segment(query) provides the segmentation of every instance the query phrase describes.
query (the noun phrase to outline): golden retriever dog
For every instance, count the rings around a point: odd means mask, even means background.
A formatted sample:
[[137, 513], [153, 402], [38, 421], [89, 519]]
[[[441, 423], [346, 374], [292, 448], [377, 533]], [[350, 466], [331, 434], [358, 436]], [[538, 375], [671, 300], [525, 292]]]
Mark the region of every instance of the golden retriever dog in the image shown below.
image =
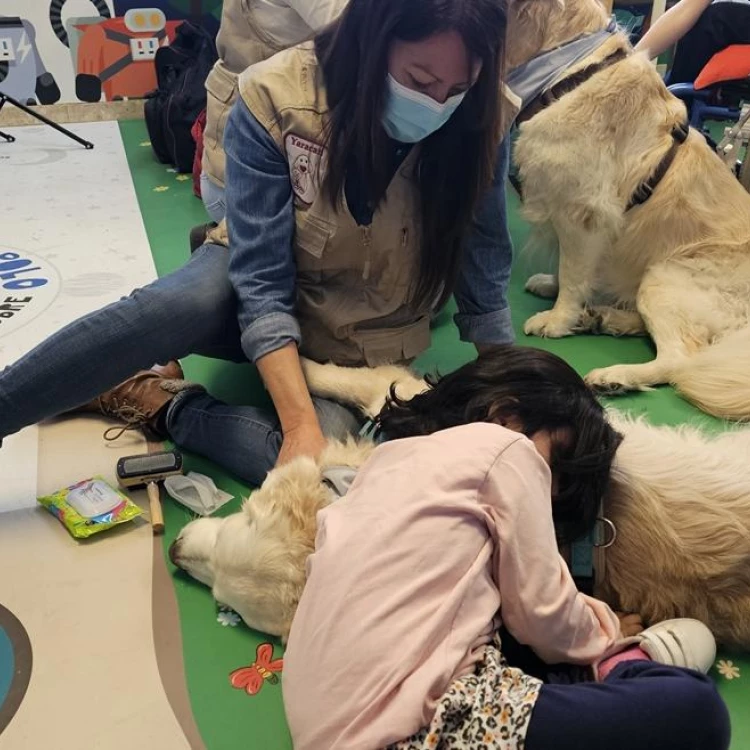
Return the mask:
[[[603, 513], [616, 528], [616, 540], [604, 553], [605, 561], [595, 593], [617, 609], [640, 614], [647, 623], [677, 617], [694, 617], [706, 623], [721, 643], [750, 648], [750, 430], [737, 430], [711, 438], [695, 429], [654, 427], [613, 413], [612, 420], [625, 437], [616, 457], [612, 486], [603, 504]], [[359, 469], [375, 448], [365, 439], [344, 444], [331, 442], [317, 462], [303, 457], [271, 471], [262, 487], [246, 501], [241, 512], [222, 519], [198, 519], [185, 527], [169, 552], [173, 563], [212, 588], [216, 600], [235, 609], [250, 627], [286, 638], [305, 582], [305, 561], [314, 549], [317, 512], [333, 499], [323, 480], [326, 469], [343, 466]], [[427, 383], [402, 367], [345, 368], [302, 362], [311, 393], [355, 406], [372, 418], [380, 412], [393, 382], [399, 396], [406, 399], [428, 388]]]
[[[537, 238], [552, 238], [559, 251], [557, 275], [538, 274], [528, 279], [527, 290], [539, 296], [555, 298], [554, 306], [527, 319], [524, 332], [537, 336], [560, 337], [586, 331], [623, 335], [648, 333], [656, 346], [656, 358], [644, 364], [623, 364], [591, 371], [586, 380], [601, 391], [614, 392], [671, 383], [688, 399], [709, 413], [729, 419], [749, 419], [750, 415], [750, 197], [698, 132], [691, 129], [648, 201], [627, 208], [638, 188], [652, 178], [677, 139], [672, 134], [688, 120], [684, 104], [669, 93], [653, 65], [641, 54], [634, 54], [624, 33], [616, 33], [593, 53], [560, 74], [558, 82], [606, 60], [612, 62], [560, 97], [521, 123], [514, 153], [523, 190], [524, 214], [537, 230]], [[580, 36], [606, 28], [609, 19], [598, 0], [511, 0], [506, 65], [511, 69], [545, 51], [555, 49]]]
[[[330, 441], [318, 460], [299, 458], [270, 472], [263, 484], [244, 504], [240, 512], [224, 518], [202, 518], [189, 523], [181, 532], [170, 548], [170, 558], [176, 566], [211, 588], [216, 601], [235, 610], [250, 627], [286, 639], [305, 581], [305, 562], [314, 549], [317, 513], [335, 497], [325, 482], [326, 470], [344, 467], [359, 469], [375, 448], [371, 441], [351, 439], [345, 443]], [[393, 384], [400, 398], [408, 399], [427, 388], [426, 383], [403, 368], [384, 366], [373, 370], [324, 366], [303, 360], [306, 375], [315, 388], [327, 393], [335, 389], [343, 401], [374, 417], [381, 411], [390, 388]]]
[[224, 518], [200, 518], [186, 525], [170, 548], [170, 558], [175, 565], [211, 588], [215, 601], [233, 608], [249, 626], [262, 632], [286, 638], [305, 583], [305, 566], [307, 558], [314, 550], [317, 512], [332, 502], [331, 492], [324, 482], [324, 472], [327, 467], [361, 466], [374, 448], [372, 443], [352, 440], [346, 443], [330, 442], [317, 461], [307, 458], [298, 458], [270, 472], [260, 489], [244, 502], [241, 511]]

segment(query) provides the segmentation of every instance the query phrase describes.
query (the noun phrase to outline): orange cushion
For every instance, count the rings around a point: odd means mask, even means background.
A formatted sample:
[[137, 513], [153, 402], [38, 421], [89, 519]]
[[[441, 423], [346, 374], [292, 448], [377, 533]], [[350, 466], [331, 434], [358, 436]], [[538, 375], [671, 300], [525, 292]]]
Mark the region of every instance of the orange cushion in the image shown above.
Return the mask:
[[713, 56], [703, 69], [694, 83], [694, 89], [702, 89], [717, 83], [742, 79], [750, 76], [750, 45], [732, 45]]

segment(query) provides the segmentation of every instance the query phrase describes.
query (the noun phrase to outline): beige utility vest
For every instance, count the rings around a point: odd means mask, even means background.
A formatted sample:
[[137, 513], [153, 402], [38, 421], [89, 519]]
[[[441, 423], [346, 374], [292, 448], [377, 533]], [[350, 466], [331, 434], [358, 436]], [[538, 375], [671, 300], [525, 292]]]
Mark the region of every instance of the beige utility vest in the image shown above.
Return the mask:
[[[409, 291], [417, 272], [421, 240], [418, 218], [418, 190], [413, 173], [419, 146], [415, 146], [396, 173], [369, 227], [358, 226], [348, 211], [343, 198], [333, 207], [321, 190], [326, 161], [324, 134], [328, 119], [328, 107], [322, 76], [311, 41], [288, 50], [247, 70], [239, 79], [239, 93], [260, 124], [266, 129], [288, 161], [293, 192], [295, 219], [294, 250], [297, 269], [297, 315], [302, 331], [301, 353], [313, 359], [347, 365], [370, 365], [411, 360], [430, 345], [430, 310], [415, 310], [408, 302]], [[208, 241], [229, 244], [224, 222], [209, 236]]]
[[207, 101], [202, 170], [218, 185], [223, 186], [225, 174], [225, 155], [223, 149], [223, 137], [225, 125], [233, 104], [237, 97], [237, 76], [251, 65], [271, 57], [283, 48], [268, 35], [255, 21], [249, 0], [224, 0], [220, 30], [217, 37], [217, 49], [219, 58], [206, 80]]

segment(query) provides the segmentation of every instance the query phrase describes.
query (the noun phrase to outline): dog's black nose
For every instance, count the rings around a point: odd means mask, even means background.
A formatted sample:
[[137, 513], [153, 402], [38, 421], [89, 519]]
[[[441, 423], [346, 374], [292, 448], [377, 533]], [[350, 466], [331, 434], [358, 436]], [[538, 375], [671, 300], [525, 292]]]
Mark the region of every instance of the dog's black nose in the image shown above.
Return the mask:
[[181, 545], [181, 539], [177, 537], [172, 543], [169, 548], [168, 553], [169, 558], [173, 565], [179, 568], [180, 567], [179, 558], [179, 549]]

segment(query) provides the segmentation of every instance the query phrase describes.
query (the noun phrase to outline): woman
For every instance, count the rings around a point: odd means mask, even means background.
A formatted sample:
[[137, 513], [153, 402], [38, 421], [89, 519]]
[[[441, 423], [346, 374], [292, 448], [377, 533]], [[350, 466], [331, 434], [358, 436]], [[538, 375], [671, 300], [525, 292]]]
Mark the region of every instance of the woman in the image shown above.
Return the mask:
[[[386, 407], [379, 420], [387, 438], [360, 470], [345, 498], [319, 511], [315, 551], [307, 561], [307, 581], [292, 625], [284, 660], [284, 702], [295, 750], [427, 750], [457, 748], [497, 750], [726, 750], [729, 743], [728, 713], [710, 679], [704, 676], [716, 653], [711, 632], [694, 620], [668, 620], [641, 633], [637, 618], [619, 618], [603, 603], [579, 593], [557, 549], [557, 540], [572, 540], [592, 529], [620, 438], [579, 376], [560, 359], [544, 352], [518, 347], [479, 360], [442, 379], [433, 391]], [[576, 684], [547, 684], [507, 664], [496, 634], [501, 619], [508, 631], [547, 662], [591, 665], [593, 681]]]
[[144, 367], [194, 353], [257, 364], [276, 411], [225, 407], [199, 390], [154, 371], [143, 371], [91, 402], [88, 407], [133, 424], [146, 425], [188, 449], [206, 455], [252, 483], [259, 482], [276, 461], [321, 451], [325, 435], [340, 437], [358, 426], [351, 412], [331, 402], [310, 400], [299, 363], [299, 351], [314, 359], [354, 365], [411, 360], [429, 345], [429, 317], [454, 291], [460, 310], [456, 320], [463, 338], [481, 347], [510, 342], [512, 331], [505, 295], [511, 263], [502, 195], [501, 168], [497, 170], [499, 95], [505, 19], [503, 4], [489, 0], [354, 0], [341, 17], [311, 43], [287, 50], [247, 70], [239, 79], [239, 96], [226, 128], [227, 219], [182, 269], [67, 327], [0, 374], [0, 439], [45, 417], [76, 407]]

